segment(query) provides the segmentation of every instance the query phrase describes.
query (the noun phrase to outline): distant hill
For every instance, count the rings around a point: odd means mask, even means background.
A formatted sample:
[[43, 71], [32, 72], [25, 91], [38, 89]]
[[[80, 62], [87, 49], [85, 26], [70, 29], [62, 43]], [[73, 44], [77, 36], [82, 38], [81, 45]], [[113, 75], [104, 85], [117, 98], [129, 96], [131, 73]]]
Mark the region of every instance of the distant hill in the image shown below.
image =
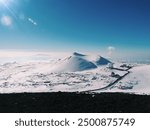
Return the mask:
[[69, 56], [63, 60], [59, 61], [61, 62], [59, 63], [55, 66], [55, 71], [62, 72], [69, 72], [82, 71], [92, 69], [94, 69], [101, 65], [108, 65], [106, 64], [110, 63], [110, 61], [100, 56], [91, 56], [82, 54], [75, 52], [70, 56]]

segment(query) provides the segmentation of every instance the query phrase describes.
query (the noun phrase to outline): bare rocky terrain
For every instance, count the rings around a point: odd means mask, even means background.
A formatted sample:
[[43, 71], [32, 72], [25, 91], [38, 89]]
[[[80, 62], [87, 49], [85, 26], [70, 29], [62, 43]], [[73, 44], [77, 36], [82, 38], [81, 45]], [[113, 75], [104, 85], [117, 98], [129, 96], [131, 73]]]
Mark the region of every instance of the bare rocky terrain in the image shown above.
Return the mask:
[[146, 113], [144, 112], [149, 113], [150, 111], [150, 96], [144, 95], [122, 94], [124, 93], [109, 93], [93, 94], [73, 93], [66, 93], [59, 92], [55, 93], [30, 93], [10, 94], [0, 94], [0, 112], [3, 113], [3, 112], [12, 113], [111, 113]]

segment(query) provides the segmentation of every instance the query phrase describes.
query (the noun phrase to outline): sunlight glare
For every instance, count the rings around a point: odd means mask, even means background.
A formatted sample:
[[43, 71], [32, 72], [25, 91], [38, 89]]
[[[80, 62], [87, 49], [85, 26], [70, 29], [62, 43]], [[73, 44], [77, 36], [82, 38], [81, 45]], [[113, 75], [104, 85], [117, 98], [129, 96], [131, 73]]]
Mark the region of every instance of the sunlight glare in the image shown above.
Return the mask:
[[5, 6], [10, 4], [11, 0], [0, 0], [0, 4], [1, 6], [4, 5]]

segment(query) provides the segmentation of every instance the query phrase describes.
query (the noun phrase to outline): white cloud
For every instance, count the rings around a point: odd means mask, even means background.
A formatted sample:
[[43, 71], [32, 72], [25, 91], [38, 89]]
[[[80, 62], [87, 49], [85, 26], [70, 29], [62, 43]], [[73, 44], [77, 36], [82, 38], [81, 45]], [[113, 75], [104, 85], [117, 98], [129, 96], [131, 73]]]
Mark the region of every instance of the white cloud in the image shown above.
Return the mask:
[[37, 24], [33, 19], [29, 18], [28, 17], [28, 21], [34, 25], [37, 26]]
[[111, 46], [110, 47], [109, 45], [108, 50], [113, 51], [111, 50], [115, 50], [115, 47]]
[[111, 57], [116, 48], [112, 46], [110, 46], [106, 49], [108, 50], [108, 56]]
[[12, 24], [12, 18], [9, 16], [8, 16], [4, 15], [6, 16], [2, 16], [0, 20], [2, 25], [7, 26], [11, 26]]

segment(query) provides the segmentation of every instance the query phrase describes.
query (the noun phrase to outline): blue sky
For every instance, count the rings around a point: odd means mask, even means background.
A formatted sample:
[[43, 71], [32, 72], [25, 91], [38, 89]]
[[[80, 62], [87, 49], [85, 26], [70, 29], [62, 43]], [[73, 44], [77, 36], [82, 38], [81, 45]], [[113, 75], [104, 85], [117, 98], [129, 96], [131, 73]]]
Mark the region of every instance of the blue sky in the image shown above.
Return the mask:
[[125, 55], [130, 54], [141, 56], [150, 57], [150, 0], [0, 0], [0, 49], [39, 49], [57, 51], [79, 50], [84, 51], [97, 51], [101, 52], [111, 48], [110, 51], [117, 51], [117, 54]]

